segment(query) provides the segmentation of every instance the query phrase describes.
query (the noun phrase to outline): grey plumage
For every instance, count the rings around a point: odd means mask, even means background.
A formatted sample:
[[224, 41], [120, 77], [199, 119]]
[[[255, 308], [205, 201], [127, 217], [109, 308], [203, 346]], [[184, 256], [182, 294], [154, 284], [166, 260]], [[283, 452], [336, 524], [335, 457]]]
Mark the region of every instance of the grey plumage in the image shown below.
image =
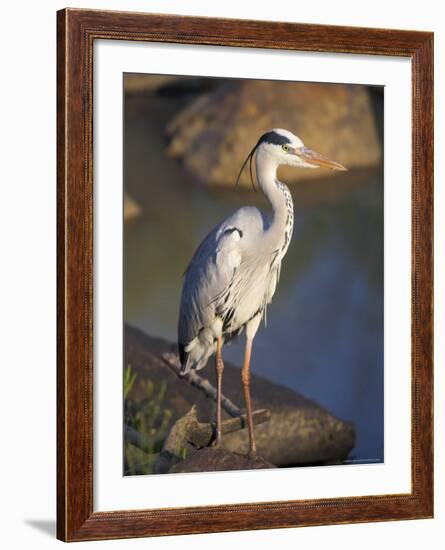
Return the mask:
[[[243, 207], [215, 227], [204, 239], [195, 253], [186, 271], [181, 300], [178, 330], [178, 339], [183, 373], [192, 368], [201, 369], [206, 365], [208, 358], [216, 351], [216, 340], [219, 335], [226, 341], [237, 335], [250, 324], [258, 326], [263, 317], [276, 289], [282, 260], [290, 243], [293, 226], [293, 205], [290, 192], [284, 184], [273, 178], [272, 187], [262, 180], [261, 157], [257, 151], [257, 173], [260, 187], [269, 199], [274, 196], [272, 204], [274, 212], [273, 219], [254, 207]], [[264, 143], [280, 149], [280, 144], [291, 143], [290, 138], [275, 131], [267, 134], [260, 139], [255, 149]]]
[[288, 187], [277, 179], [277, 169], [279, 165], [286, 164], [307, 168], [322, 166], [338, 170], [346, 170], [343, 166], [305, 147], [299, 138], [286, 130], [275, 129], [263, 134], [250, 152], [242, 165], [240, 174], [248, 162], [253, 185], [252, 162], [255, 154], [257, 183], [271, 205], [272, 213], [271, 217], [253, 207], [243, 207], [216, 226], [201, 243], [186, 270], [181, 299], [178, 328], [178, 343], [183, 375], [190, 370], [203, 368], [212, 354], [216, 353], [215, 361], [217, 385], [216, 444], [220, 445], [222, 440], [221, 414], [222, 379], [224, 367], [221, 350], [223, 343], [245, 330], [246, 344], [242, 374], [243, 389], [246, 406], [249, 437], [249, 457], [256, 457], [256, 449], [250, 392], [250, 364], [253, 339], [272, 299], [278, 283], [282, 261], [291, 241], [293, 226], [293, 202]]
[[292, 197], [286, 185], [277, 179], [277, 167], [284, 164], [305, 168], [326, 167], [335, 170], [346, 170], [341, 164], [330, 160], [306, 147], [299, 138], [287, 130], [274, 129], [261, 136], [244, 161], [240, 171], [255, 158], [257, 183], [271, 205], [272, 213], [271, 217], [253, 207], [242, 207], [216, 226], [204, 239], [195, 253], [186, 271], [181, 298], [178, 328], [178, 341], [183, 373], [192, 368], [201, 369], [206, 365], [208, 358], [216, 351], [217, 340], [227, 341], [245, 329], [248, 342], [253, 339], [276, 290], [282, 261], [291, 242], [294, 218]]
[[[279, 249], [279, 243], [270, 245], [260, 250], [252, 251], [252, 246], [267, 229], [270, 223], [265, 214], [253, 207], [244, 207], [216, 226], [206, 237], [196, 252], [186, 272], [181, 301], [178, 331], [178, 339], [183, 348], [181, 361], [185, 372], [191, 367], [198, 369], [203, 368], [216, 349], [216, 338], [220, 331], [226, 341], [241, 332], [245, 325], [257, 315], [263, 316], [265, 308], [272, 298], [277, 282], [282, 255], [285, 251]], [[288, 235], [292, 230], [290, 225]]]

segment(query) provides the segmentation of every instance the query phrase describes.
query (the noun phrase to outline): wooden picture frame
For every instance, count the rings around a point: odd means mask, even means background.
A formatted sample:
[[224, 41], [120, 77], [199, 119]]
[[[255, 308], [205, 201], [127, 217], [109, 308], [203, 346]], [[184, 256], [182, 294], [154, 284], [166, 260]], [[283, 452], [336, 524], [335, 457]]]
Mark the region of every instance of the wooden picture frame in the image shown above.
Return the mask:
[[[66, 541], [103, 539], [276, 528], [328, 524], [428, 518], [433, 516], [433, 328], [432, 324], [433, 284], [433, 34], [426, 32], [358, 28], [116, 12], [65, 9], [57, 13], [57, 89], [58, 259], [58, 299], [57, 538]], [[411, 493], [401, 494], [198, 507], [102, 512], [93, 512], [93, 194], [92, 132], [93, 110], [92, 84], [93, 74], [93, 42], [98, 39], [196, 44], [409, 57], [412, 61], [412, 361]]]

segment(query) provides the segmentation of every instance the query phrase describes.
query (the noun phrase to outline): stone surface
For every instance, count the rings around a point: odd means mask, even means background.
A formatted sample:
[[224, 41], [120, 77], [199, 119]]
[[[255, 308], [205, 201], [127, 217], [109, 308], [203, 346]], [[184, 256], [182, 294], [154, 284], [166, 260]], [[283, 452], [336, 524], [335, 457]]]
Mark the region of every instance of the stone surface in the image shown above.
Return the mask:
[[[344, 165], [349, 169], [375, 166], [381, 159], [381, 149], [369, 91], [365, 86], [356, 85], [258, 81], [222, 80], [220, 85], [192, 100], [176, 115], [167, 127], [167, 134], [170, 140], [168, 151], [171, 156], [183, 162], [188, 170], [201, 182], [207, 185], [233, 185], [243, 161], [259, 137], [266, 131], [275, 127], [286, 128], [300, 137], [307, 146]], [[308, 170], [280, 167], [279, 177], [288, 182], [315, 178], [331, 173], [325, 169]], [[248, 168], [240, 180], [243, 185], [250, 185]]]
[[175, 465], [170, 469], [169, 473], [204, 472], [234, 470], [246, 470], [270, 468], [274, 468], [274, 465], [260, 457], [256, 459], [252, 459], [246, 456], [234, 453], [223, 447], [206, 447], [206, 448], [198, 450], [189, 457]]
[[[271, 419], [255, 428], [259, 456], [278, 466], [326, 463], [339, 461], [347, 457], [354, 445], [355, 436], [353, 427], [350, 423], [340, 420], [312, 401], [289, 389], [252, 374], [251, 389], [254, 409], [266, 408], [271, 410]], [[164, 380], [167, 385], [164, 406], [169, 408], [173, 413], [170, 422], [170, 427], [196, 404], [199, 422], [210, 422], [214, 420], [215, 402], [177, 376], [161, 357], [164, 352], [176, 352], [176, 345], [161, 339], [153, 338], [134, 328], [125, 326], [125, 366], [130, 365], [137, 378], [129, 396], [136, 401], [144, 398], [142, 380], [150, 380], [156, 383]], [[223, 389], [225, 395], [242, 409], [243, 399], [240, 369], [226, 362], [224, 374]], [[230, 451], [245, 454], [247, 450], [247, 429], [223, 436], [224, 446]], [[214, 370], [210, 364], [199, 373], [215, 384]], [[223, 410], [223, 419], [228, 417]]]
[[141, 208], [132, 197], [125, 193], [124, 198], [124, 220], [129, 221], [139, 216], [141, 212]]
[[161, 86], [167, 85], [175, 80], [175, 76], [163, 75], [150, 75], [134, 73], [126, 73], [124, 83], [126, 93], [147, 93], [156, 92]]

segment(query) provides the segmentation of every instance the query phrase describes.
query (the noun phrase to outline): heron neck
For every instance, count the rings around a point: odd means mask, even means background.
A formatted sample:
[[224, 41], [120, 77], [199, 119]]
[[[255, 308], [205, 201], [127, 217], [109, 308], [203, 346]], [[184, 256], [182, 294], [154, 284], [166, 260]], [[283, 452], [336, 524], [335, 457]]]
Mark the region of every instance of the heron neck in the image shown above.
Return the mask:
[[288, 215], [289, 209], [293, 210], [293, 206], [291, 201], [290, 194], [282, 191], [288, 187], [278, 181], [277, 176], [278, 165], [275, 159], [266, 153], [256, 155], [256, 169], [259, 186], [270, 203], [274, 214], [273, 221], [270, 228], [271, 232], [276, 227], [278, 231], [285, 226]]

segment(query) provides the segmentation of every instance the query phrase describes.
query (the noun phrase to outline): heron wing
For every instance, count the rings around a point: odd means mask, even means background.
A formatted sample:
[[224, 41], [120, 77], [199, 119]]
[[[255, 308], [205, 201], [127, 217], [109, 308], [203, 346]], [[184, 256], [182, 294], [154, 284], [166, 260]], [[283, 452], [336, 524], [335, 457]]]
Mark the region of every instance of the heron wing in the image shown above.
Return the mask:
[[253, 233], [264, 229], [265, 217], [258, 209], [251, 207], [245, 207], [240, 209], [213, 229], [202, 242], [195, 253], [185, 273], [185, 278], [182, 292], [178, 330], [178, 336], [179, 342], [185, 345], [197, 337], [203, 329], [212, 327], [218, 315], [218, 308], [220, 304], [220, 297], [226, 296], [232, 282], [237, 271], [242, 265], [245, 253], [243, 242]]

